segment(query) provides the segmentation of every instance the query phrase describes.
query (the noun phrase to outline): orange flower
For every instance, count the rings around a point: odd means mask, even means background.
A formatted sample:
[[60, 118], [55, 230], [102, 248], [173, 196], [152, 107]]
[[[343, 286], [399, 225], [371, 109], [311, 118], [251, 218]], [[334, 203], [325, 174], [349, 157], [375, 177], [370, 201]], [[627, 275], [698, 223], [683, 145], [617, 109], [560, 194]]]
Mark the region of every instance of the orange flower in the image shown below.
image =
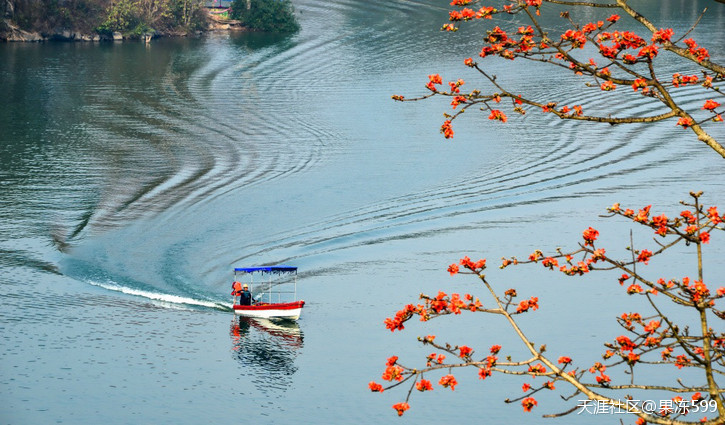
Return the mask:
[[490, 348], [490, 352], [494, 355], [498, 353], [500, 351], [502, 347], [499, 345], [494, 345]]
[[688, 223], [692, 224], [696, 222], [696, 219], [692, 213], [688, 210], [685, 210], [680, 213], [680, 216], [686, 219]]
[[643, 288], [640, 285], [636, 284], [631, 284], [627, 289], [627, 293], [631, 295], [636, 293], [640, 293], [644, 292]]
[[442, 77], [438, 74], [433, 74], [428, 76], [430, 82], [434, 84], [442, 84]]
[[525, 411], [530, 413], [534, 406], [538, 405], [538, 403], [534, 398], [530, 397], [529, 397], [522, 400], [522, 404], [524, 411]]
[[678, 119], [677, 125], [679, 125], [686, 129], [694, 124], [694, 122], [691, 118], [687, 117], [683, 117]]
[[638, 57], [647, 57], [650, 59], [654, 59], [658, 54], [658, 48], [657, 46], [653, 44], [653, 45], [646, 46], [641, 49], [638, 54]]
[[558, 261], [554, 258], [550, 257], [546, 257], [542, 262], [543, 266], [553, 270], [554, 267], [558, 267]]
[[457, 383], [457, 382], [454, 376], [450, 374], [447, 375], [443, 376], [439, 381], [439, 385], [443, 386], [444, 387], [450, 387], [453, 392]]
[[650, 212], [651, 206], [650, 204], [642, 209], [640, 209], [637, 215], [638, 216], [635, 216], [633, 220], [637, 222], [643, 223], [647, 223]]
[[491, 113], [488, 118], [491, 120], [498, 120], [504, 123], [507, 122], [507, 117], [504, 113], [499, 110], [495, 109], [491, 111]]
[[635, 79], [634, 84], [633, 82], [632, 87], [635, 92], [639, 90], [638, 89], [642, 88], [643, 89], [647, 87], [647, 83], [645, 79]]
[[713, 110], [720, 106], [721, 104], [710, 99], [708, 99], [702, 108], [703, 109], [712, 111]]
[[599, 371], [600, 373], [604, 372], [605, 369], [606, 371], [606, 366], [599, 362], [595, 362], [595, 364], [588, 370], [592, 373], [596, 373], [594, 372]]
[[652, 42], [655, 43], [663, 44], [667, 42], [671, 41], [671, 38], [675, 32], [670, 28], [667, 29], [662, 29], [655, 31], [652, 38]]
[[600, 85], [601, 90], [606, 91], [611, 91], [616, 89], [616, 85], [612, 82], [611, 81], [607, 81]]
[[456, 109], [457, 106], [462, 103], [466, 103], [467, 101], [467, 99], [465, 97], [461, 96], [455, 96], [451, 103], [452, 109]]
[[535, 374], [545, 374], [547, 371], [545, 367], [541, 364], [540, 363], [538, 364], [529, 366], [528, 372], [535, 376]]
[[460, 352], [459, 357], [463, 358], [464, 357], [469, 357], [470, 355], [473, 351], [470, 347], [464, 345], [459, 347]]
[[616, 338], [617, 343], [620, 345], [622, 351], [630, 351], [634, 350], [637, 346], [626, 336], [623, 335]]
[[688, 366], [691, 362], [690, 358], [689, 358], [685, 355], [678, 355], [676, 358], [675, 365], [678, 369], [682, 369], [682, 367]]
[[524, 383], [522, 386], [523, 393], [524, 392], [526, 392], [530, 390], [531, 389], [531, 385], [527, 383]]
[[655, 320], [651, 320], [644, 328], [644, 329], [647, 333], [651, 334], [655, 332], [660, 326], [662, 322]]
[[408, 403], [406, 402], [401, 402], [403, 403], [398, 403], [392, 406], [397, 412], [398, 416], [402, 416], [404, 412], [408, 410], [410, 407]]
[[611, 383], [611, 379], [609, 376], [602, 373], [598, 376], [596, 378], [597, 383], [598, 383], [601, 385], [607, 385], [610, 381]]
[[433, 389], [431, 382], [429, 380], [421, 379], [420, 381], [416, 383], [416, 389], [422, 392], [427, 391], [432, 391]]
[[560, 358], [559, 356], [558, 363], [561, 364], [568, 364], [572, 362], [572, 360], [570, 357], [566, 356], [561, 356]]
[[700, 242], [706, 244], [708, 244], [710, 239], [710, 234], [707, 232], [701, 232], [700, 235]]
[[589, 245], [593, 246], [593, 242], [598, 238], [599, 232], [591, 227], [590, 227], [583, 232], [583, 237], [585, 241], [585, 245]]
[[479, 377], [479, 379], [485, 380], [488, 377], [492, 375], [492, 372], [490, 368], [482, 367], [484, 368], [480, 368], [478, 373]]
[[373, 381], [371, 381], [368, 385], [370, 390], [373, 392], [383, 392], [384, 390], [383, 386]]
[[646, 249], [643, 249], [639, 254], [637, 258], [637, 262], [643, 262], [648, 265], [649, 260], [653, 254], [652, 252]]
[[713, 207], [708, 208], [708, 217], [713, 223], [714, 224], [718, 224], [724, 221], [725, 219], [725, 214], [722, 219], [718, 214], [717, 207], [713, 206]]
[[454, 133], [452, 129], [452, 127], [451, 120], [445, 120], [440, 129], [441, 133], [443, 133], [445, 138], [448, 139], [453, 137]]
[[382, 375], [382, 379], [386, 381], [393, 381], [391, 380], [401, 381], [404, 379], [402, 374], [404, 370], [399, 366], [388, 366], [385, 371]]
[[454, 263], [449, 266], [447, 270], [450, 274], [450, 275], [454, 275], [458, 273], [459, 271], [459, 267], [458, 265]]
[[609, 22], [613, 23], [617, 22], [620, 18], [620, 16], [615, 14], [614, 14], [609, 17], [609, 18], [605, 19]]

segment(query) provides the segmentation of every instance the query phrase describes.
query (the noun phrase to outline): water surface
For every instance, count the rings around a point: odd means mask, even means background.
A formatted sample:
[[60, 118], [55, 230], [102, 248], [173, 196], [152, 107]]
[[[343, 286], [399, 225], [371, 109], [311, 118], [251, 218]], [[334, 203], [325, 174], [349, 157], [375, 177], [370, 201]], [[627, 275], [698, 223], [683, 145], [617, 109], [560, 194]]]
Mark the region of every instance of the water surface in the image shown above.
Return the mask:
[[[400, 420], [389, 406], [404, 399], [405, 391], [370, 395], [366, 382], [378, 380], [386, 357], [396, 353], [406, 365], [422, 364], [428, 351], [416, 345], [416, 335], [435, 333], [455, 344], [467, 343], [482, 352], [496, 342], [517, 351], [515, 340], [500, 323], [468, 317], [411, 327], [401, 334], [386, 332], [381, 321], [423, 291], [481, 292], [470, 279], [447, 277], [446, 266], [465, 254], [495, 260], [506, 254], [524, 257], [538, 247], [574, 246], [586, 226], [596, 226], [613, 251], [624, 247], [630, 225], [598, 217], [612, 202], [673, 212], [690, 190], [705, 190], [707, 204], [725, 204], [725, 167], [716, 154], [669, 121], [652, 126], [575, 125], [533, 112], [502, 126], [475, 114], [457, 121], [455, 139], [446, 142], [438, 132], [445, 102], [392, 103], [390, 94], [420, 95], [429, 73], [477, 81], [461, 61], [479, 51], [474, 26], [451, 35], [437, 32], [446, 15], [446, 2], [299, 1], [295, 2], [303, 29], [297, 35], [227, 34], [140, 43], [61, 43], [0, 45], [0, 186], [0, 392], [1, 423], [269, 423], [290, 424], [412, 422], [443, 414], [449, 421], [482, 417], [492, 421], [543, 421], [501, 401], [519, 393], [521, 382], [500, 377], [485, 383], [461, 375], [455, 393], [441, 389], [414, 398], [412, 409]], [[493, 279], [541, 298], [542, 309], [522, 323], [535, 338], [588, 364], [599, 359], [602, 341], [618, 335], [611, 318], [637, 305], [605, 276], [576, 281], [524, 270], [503, 275], [492, 269]], [[233, 321], [228, 308], [232, 266], [288, 263], [300, 267], [299, 293], [308, 303], [297, 325]], [[577, 81], [537, 68], [535, 81], [510, 62], [492, 62], [494, 73], [544, 99], [552, 89], [568, 103], [603, 109], [602, 101]], [[642, 2], [660, 26], [674, 26], [680, 35], [696, 20], [703, 2]], [[725, 5], [714, 4], [693, 34], [705, 40], [723, 39]], [[619, 94], [618, 111], [654, 114], [638, 97]], [[661, 267], [678, 276], [695, 272], [685, 252]], [[715, 234], [708, 256], [713, 277], [724, 272]], [[723, 43], [708, 43], [713, 59], [724, 61]], [[681, 96], [697, 106], [702, 100], [685, 89]], [[563, 407], [552, 397], [546, 413]], [[712, 135], [725, 140], [722, 125]], [[647, 233], [637, 243], [652, 243]], [[576, 420], [612, 421], [602, 417]]]

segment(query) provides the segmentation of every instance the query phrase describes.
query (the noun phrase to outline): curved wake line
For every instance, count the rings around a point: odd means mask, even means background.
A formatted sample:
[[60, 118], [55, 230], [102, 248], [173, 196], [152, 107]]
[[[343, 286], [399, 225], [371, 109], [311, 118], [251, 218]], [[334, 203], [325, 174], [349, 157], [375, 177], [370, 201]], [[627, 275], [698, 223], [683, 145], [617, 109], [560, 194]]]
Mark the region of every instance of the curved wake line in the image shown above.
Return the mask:
[[176, 307], [182, 305], [186, 305], [197, 306], [227, 311], [231, 309], [231, 305], [219, 302], [199, 300], [187, 297], [153, 292], [135, 289], [111, 283], [104, 283], [93, 281], [88, 281], [89, 284], [109, 290], [162, 302], [165, 307]]

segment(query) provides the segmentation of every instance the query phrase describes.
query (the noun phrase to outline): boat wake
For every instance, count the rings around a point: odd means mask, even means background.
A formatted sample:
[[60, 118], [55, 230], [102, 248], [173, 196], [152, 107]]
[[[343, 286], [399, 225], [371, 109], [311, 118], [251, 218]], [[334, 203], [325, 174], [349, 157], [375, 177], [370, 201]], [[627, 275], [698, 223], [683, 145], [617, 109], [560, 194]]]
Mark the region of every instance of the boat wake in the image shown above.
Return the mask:
[[224, 311], [232, 311], [231, 303], [226, 303], [208, 300], [201, 300], [188, 297], [136, 289], [112, 283], [105, 283], [94, 281], [88, 281], [89, 284], [108, 290], [119, 292], [152, 301], [156, 305], [168, 308], [177, 309], [186, 309], [189, 307], [201, 307]]

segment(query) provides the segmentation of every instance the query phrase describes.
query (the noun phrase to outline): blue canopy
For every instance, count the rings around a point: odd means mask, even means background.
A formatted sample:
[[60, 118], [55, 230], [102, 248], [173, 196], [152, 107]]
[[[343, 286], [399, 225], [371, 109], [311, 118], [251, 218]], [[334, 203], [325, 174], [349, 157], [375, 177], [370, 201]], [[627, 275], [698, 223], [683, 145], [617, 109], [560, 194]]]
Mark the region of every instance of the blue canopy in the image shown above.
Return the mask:
[[274, 266], [248, 267], [239, 268], [235, 268], [234, 271], [236, 272], [255, 273], [253, 272], [272, 273], [292, 273], [297, 271], [297, 267], [282, 265], [276, 265]]

